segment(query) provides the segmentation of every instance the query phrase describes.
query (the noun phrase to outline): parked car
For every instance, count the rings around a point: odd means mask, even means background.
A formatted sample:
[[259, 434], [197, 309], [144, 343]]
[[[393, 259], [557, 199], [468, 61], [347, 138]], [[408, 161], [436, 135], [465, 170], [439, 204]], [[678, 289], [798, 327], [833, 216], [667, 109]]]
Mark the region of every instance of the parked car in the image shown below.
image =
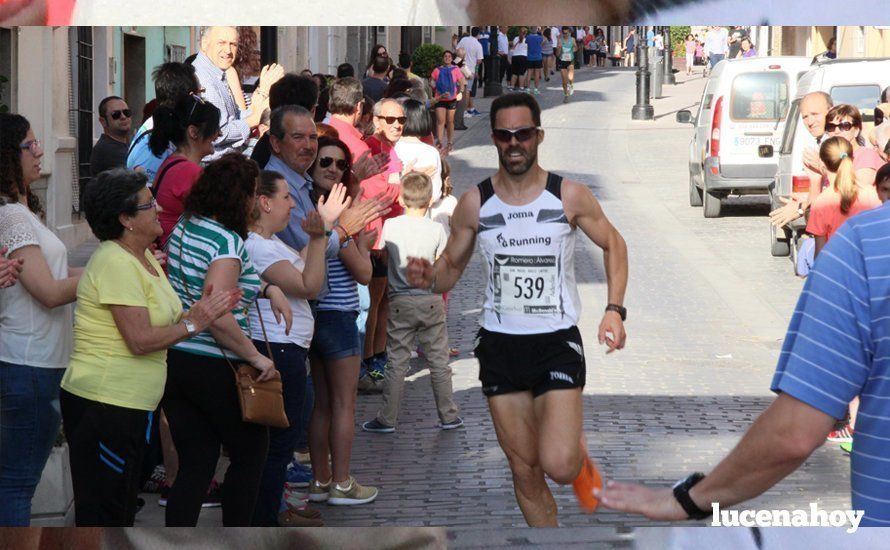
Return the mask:
[[678, 122], [691, 122], [695, 128], [690, 144], [689, 163], [689, 198], [691, 206], [703, 206], [703, 213], [706, 218], [720, 217], [723, 198], [729, 195], [766, 194], [774, 179], [777, 167], [775, 158], [759, 156], [759, 147], [767, 145], [775, 147], [780, 143], [790, 103], [795, 94], [798, 76], [807, 70], [811, 60], [805, 57], [783, 56], [724, 60], [715, 66], [706, 85], [695, 118], [688, 109], [679, 111], [676, 116]]
[[[787, 125], [779, 148], [776, 152], [778, 159], [778, 167], [774, 183], [769, 189], [772, 209], [783, 205], [779, 198], [792, 194], [807, 194], [809, 190], [809, 181], [803, 166], [803, 149], [817, 146], [799, 116], [800, 102], [806, 94], [816, 91], [827, 92], [832, 98], [835, 105], [844, 103], [855, 105], [863, 115], [863, 133], [873, 128], [874, 109], [880, 101], [881, 91], [890, 85], [890, 58], [872, 59], [840, 59], [824, 61], [814, 65], [800, 77], [795, 95], [790, 107], [788, 117], [793, 123]], [[797, 239], [806, 227], [806, 220], [802, 218], [778, 231], [770, 224], [771, 238], [771, 252], [773, 256], [786, 256], [795, 251]]]

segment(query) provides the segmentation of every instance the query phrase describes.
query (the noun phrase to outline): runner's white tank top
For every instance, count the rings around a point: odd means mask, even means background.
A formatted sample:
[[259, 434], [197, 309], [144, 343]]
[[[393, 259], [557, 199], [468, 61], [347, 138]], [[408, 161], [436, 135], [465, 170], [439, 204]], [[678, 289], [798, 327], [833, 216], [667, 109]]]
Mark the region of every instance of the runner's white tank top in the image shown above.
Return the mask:
[[496, 196], [490, 177], [478, 185], [481, 199], [478, 233], [479, 246], [485, 260], [486, 274], [486, 287], [481, 323], [486, 330], [509, 334], [538, 334], [569, 328], [577, 324], [581, 309], [580, 299], [575, 281], [574, 262], [575, 230], [568, 222], [561, 199], [562, 177], [549, 172], [545, 190], [529, 204], [518, 206], [508, 205]]

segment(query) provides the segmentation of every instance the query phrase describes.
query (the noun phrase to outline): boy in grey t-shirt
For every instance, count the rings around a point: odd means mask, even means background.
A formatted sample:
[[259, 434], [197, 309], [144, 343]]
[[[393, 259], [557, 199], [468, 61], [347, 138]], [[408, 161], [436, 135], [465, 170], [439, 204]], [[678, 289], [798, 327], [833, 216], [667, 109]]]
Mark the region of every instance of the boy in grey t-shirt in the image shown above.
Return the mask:
[[381, 237], [388, 257], [388, 285], [390, 314], [389, 319], [387, 353], [391, 363], [385, 370], [383, 404], [375, 419], [364, 423], [362, 427], [365, 431], [381, 433], [394, 433], [415, 336], [419, 341], [429, 370], [441, 428], [446, 430], [461, 427], [463, 423], [453, 399], [452, 372], [449, 365], [448, 342], [445, 311], [443, 298], [427, 289], [415, 289], [406, 280], [408, 257], [424, 258], [433, 263], [444, 250], [447, 238], [443, 225], [426, 216], [432, 200], [432, 183], [427, 175], [412, 171], [401, 178], [399, 203], [406, 210], [403, 215], [387, 220], [384, 224]]

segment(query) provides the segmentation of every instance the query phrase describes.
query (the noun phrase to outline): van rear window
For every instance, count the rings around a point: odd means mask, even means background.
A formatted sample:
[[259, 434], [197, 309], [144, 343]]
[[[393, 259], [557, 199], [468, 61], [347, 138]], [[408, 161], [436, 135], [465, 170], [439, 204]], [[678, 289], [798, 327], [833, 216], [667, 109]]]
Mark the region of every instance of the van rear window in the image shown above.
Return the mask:
[[783, 72], [765, 72], [761, 73], [747, 73], [738, 75], [733, 81], [731, 94], [732, 94], [730, 117], [735, 121], [772, 121], [783, 120], [787, 112], [789, 103], [787, 75]]
[[881, 91], [880, 86], [876, 84], [863, 84], [861, 85], [835, 86], [831, 89], [830, 93], [835, 105], [844, 104], [848, 104], [856, 106], [861, 111], [867, 110], [870, 112], [879, 102]]

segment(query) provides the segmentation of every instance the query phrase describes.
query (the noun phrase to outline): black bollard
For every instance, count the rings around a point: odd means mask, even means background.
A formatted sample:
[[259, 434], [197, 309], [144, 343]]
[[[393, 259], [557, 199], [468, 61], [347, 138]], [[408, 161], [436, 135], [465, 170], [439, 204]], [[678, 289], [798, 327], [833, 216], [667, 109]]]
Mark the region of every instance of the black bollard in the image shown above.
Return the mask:
[[636, 103], [632, 109], [632, 120], [650, 120], [654, 119], [654, 108], [649, 102], [650, 74], [648, 64], [648, 47], [645, 42], [645, 38], [641, 37], [637, 42], [637, 57], [638, 69], [636, 75]]

